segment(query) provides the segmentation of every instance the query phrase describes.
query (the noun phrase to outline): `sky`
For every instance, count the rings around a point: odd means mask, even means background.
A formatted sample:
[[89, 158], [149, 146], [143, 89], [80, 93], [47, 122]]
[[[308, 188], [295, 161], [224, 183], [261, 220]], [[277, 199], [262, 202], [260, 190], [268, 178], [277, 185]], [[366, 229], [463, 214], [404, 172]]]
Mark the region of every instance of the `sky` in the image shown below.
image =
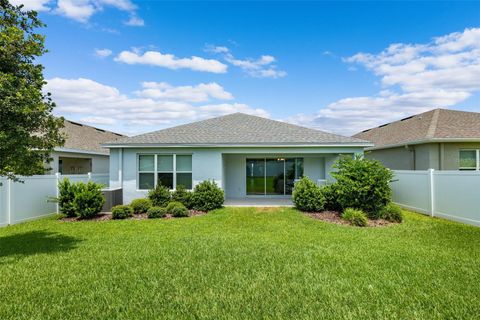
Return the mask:
[[110, 0], [10, 0], [16, 4], [24, 3], [26, 9], [37, 10], [41, 19], [48, 26], [37, 31], [46, 35], [46, 47], [50, 51], [38, 60], [45, 66], [46, 91], [51, 92], [57, 106], [54, 113], [70, 120], [129, 135], [133, 135], [234, 112], [244, 112], [339, 134], [350, 135], [366, 129], [439, 107], [451, 109], [480, 112], [480, 2], [393, 1], [263, 2], [250, 1], [244, 2], [215, 1], [211, 2]]

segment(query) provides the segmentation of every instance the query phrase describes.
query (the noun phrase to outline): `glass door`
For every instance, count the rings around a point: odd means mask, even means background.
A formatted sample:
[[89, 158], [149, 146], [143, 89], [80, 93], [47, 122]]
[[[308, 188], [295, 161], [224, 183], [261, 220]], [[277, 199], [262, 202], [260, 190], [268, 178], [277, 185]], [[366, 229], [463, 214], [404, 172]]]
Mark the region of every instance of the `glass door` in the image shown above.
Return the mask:
[[294, 187], [295, 180], [299, 179], [303, 174], [303, 158], [264, 158], [262, 159], [247, 159], [246, 164], [246, 191], [247, 195], [291, 195]]

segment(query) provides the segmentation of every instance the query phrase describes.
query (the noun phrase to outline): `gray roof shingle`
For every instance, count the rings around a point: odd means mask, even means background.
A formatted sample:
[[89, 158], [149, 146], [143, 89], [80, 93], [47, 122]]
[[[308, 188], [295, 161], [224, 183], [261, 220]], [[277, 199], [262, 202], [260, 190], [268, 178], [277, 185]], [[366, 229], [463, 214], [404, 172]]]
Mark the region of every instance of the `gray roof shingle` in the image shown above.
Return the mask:
[[361, 146], [370, 144], [364, 140], [332, 134], [287, 123], [241, 113], [235, 113], [227, 115], [165, 129], [135, 136], [116, 140], [106, 144], [107, 146], [148, 144], [157, 145], [286, 145], [299, 144], [314, 145], [337, 144], [356, 144]]
[[61, 130], [66, 136], [65, 143], [62, 148], [96, 152], [108, 154], [109, 150], [101, 146], [104, 142], [116, 140], [125, 136], [123, 135], [97, 128], [90, 126], [67, 120], [64, 121], [64, 126]]
[[369, 129], [354, 135], [353, 137], [371, 141], [375, 144], [375, 148], [415, 142], [439, 139], [480, 139], [480, 113], [442, 109], [436, 109], [423, 113], [419, 114], [375, 128]]

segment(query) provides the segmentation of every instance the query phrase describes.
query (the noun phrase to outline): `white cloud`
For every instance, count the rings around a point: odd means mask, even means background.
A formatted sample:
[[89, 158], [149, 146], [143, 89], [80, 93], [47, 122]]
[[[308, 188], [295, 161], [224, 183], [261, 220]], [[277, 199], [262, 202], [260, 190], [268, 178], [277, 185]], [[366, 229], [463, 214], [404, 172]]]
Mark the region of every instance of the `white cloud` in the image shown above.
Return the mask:
[[360, 53], [343, 60], [351, 64], [362, 66], [371, 71], [380, 78], [382, 88], [378, 95], [373, 96], [345, 98], [330, 104], [313, 115], [300, 114], [287, 119], [293, 122], [345, 134], [351, 134], [410, 115], [422, 112], [439, 107], [451, 107], [467, 99], [480, 90], [480, 28], [473, 28], [435, 38], [428, 44], [393, 44], [378, 54]]
[[130, 26], [144, 26], [144, 20], [140, 18], [135, 15], [133, 15], [123, 24]]
[[164, 82], [156, 83], [158, 82], [143, 82], [142, 85], [143, 89], [140, 91], [136, 91], [137, 95], [141, 97], [162, 100], [177, 100], [191, 102], [203, 102], [211, 100], [209, 99], [228, 100], [232, 100], [233, 98], [232, 94], [226, 91], [218, 83], [202, 83], [195, 86], [180, 86], [176, 87]]
[[52, 1], [50, 0], [10, 0], [11, 3], [16, 6], [24, 4], [24, 10], [47, 11], [51, 10], [49, 9], [51, 8], [47, 5]]
[[26, 10], [45, 11], [50, 11], [82, 23], [87, 23], [92, 16], [106, 7], [111, 7], [123, 11], [128, 12], [130, 16], [129, 20], [125, 22], [126, 25], [133, 26], [143, 26], [144, 22], [136, 13], [137, 7], [129, 0], [48, 0], [9, 0], [15, 5], [23, 4]]
[[216, 73], [224, 73], [228, 70], [226, 65], [217, 60], [211, 59], [206, 59], [195, 56], [188, 58], [179, 58], [171, 54], [166, 54], [156, 51], [148, 51], [143, 54], [135, 50], [130, 51], [123, 51], [113, 60], [128, 64], [139, 64], [157, 66], [172, 69], [190, 69], [196, 71], [200, 71]]
[[205, 51], [211, 53], [222, 54], [225, 61], [226, 61], [232, 65], [240, 68], [250, 76], [258, 78], [281, 78], [286, 76], [288, 74], [282, 70], [278, 70], [275, 64], [276, 60], [274, 56], [268, 55], [262, 55], [259, 59], [254, 59], [248, 58], [243, 60], [235, 58], [227, 47], [221, 46], [205, 45]]
[[132, 134], [154, 130], [165, 127], [235, 112], [242, 112], [262, 116], [269, 116], [265, 110], [258, 108], [252, 108], [247, 105], [239, 103], [214, 103], [202, 104], [200, 103], [214, 99], [221, 100], [232, 100], [233, 96], [216, 83], [202, 84], [191, 86], [175, 87], [165, 83], [146, 82], [142, 84], [144, 90], [150, 88], [159, 90], [161, 96], [142, 96], [132, 97], [121, 92], [116, 88], [85, 78], [73, 79], [54, 78], [46, 81], [45, 91], [51, 92], [53, 98], [57, 105], [55, 113], [70, 119], [92, 124], [104, 126], [111, 130]]
[[104, 58], [110, 56], [112, 53], [113, 52], [109, 49], [95, 49], [94, 52], [95, 56], [102, 58]]

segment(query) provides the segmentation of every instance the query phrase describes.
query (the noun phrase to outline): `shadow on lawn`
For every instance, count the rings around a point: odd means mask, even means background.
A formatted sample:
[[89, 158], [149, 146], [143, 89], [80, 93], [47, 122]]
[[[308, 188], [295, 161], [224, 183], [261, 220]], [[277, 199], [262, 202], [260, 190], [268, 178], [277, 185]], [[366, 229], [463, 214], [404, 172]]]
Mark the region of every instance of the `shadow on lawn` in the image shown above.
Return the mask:
[[37, 254], [54, 254], [58, 252], [65, 252], [74, 249], [81, 240], [77, 238], [56, 233], [44, 231], [31, 231], [23, 233], [17, 234], [4, 237], [0, 237], [0, 263], [4, 263], [6, 258], [20, 258]]

